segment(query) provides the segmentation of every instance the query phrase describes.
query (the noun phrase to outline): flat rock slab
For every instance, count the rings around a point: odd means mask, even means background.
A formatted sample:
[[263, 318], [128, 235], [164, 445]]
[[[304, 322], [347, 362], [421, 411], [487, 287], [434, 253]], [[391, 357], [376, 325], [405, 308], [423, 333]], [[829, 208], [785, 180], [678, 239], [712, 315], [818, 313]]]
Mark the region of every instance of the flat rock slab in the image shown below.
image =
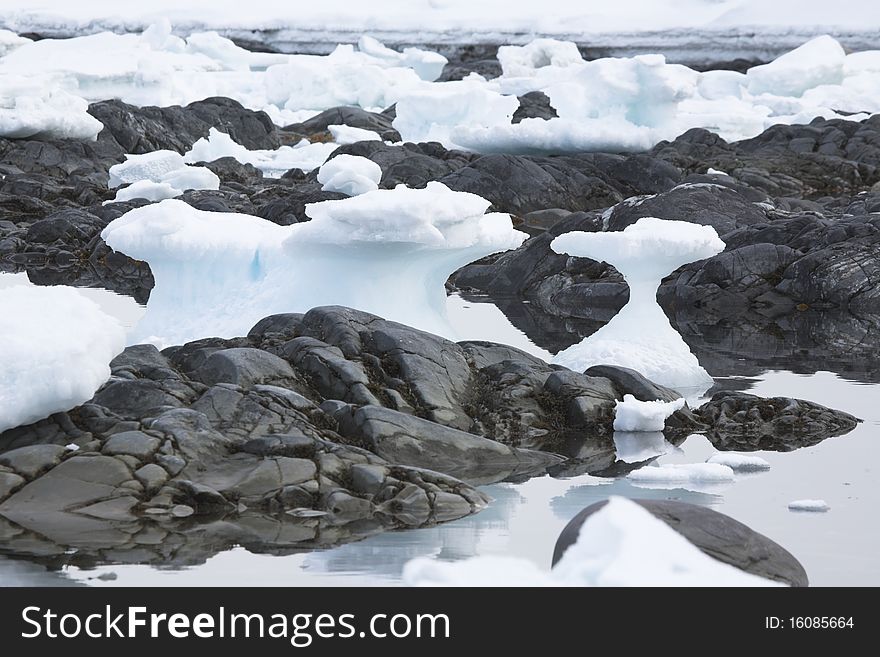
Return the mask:
[[62, 446], [51, 444], [41, 444], [22, 447], [0, 454], [0, 465], [8, 466], [27, 479], [31, 479], [46, 470], [58, 464], [66, 449]]

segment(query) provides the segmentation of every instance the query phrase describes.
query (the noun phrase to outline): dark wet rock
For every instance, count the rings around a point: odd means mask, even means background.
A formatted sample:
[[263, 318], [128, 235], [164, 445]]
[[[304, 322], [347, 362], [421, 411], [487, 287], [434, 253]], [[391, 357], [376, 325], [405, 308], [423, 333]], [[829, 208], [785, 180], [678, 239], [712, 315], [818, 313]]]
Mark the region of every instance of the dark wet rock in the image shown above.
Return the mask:
[[115, 456], [126, 455], [131, 456], [141, 461], [148, 460], [159, 447], [161, 442], [159, 438], [144, 433], [140, 431], [124, 431], [112, 435], [103, 446], [102, 453]]
[[208, 98], [185, 106], [153, 107], [136, 107], [117, 100], [104, 101], [92, 104], [88, 112], [104, 124], [104, 135], [118, 144], [125, 153], [144, 153], [164, 149], [185, 153], [199, 138], [207, 137], [210, 128], [215, 128], [229, 135], [233, 140], [251, 150], [264, 149], [277, 149], [280, 145], [278, 131], [265, 112], [248, 110], [236, 101], [228, 98]]
[[359, 107], [340, 106], [328, 109], [314, 116], [303, 122], [285, 126], [282, 131], [315, 140], [313, 136], [320, 135], [326, 138], [330, 135], [321, 135], [328, 132], [328, 125], [342, 125], [369, 130], [378, 133], [383, 140], [397, 142], [401, 140], [400, 135], [392, 125], [393, 117], [380, 113], [369, 112]]
[[697, 410], [697, 414], [711, 429], [706, 435], [718, 450], [749, 451], [761, 450], [790, 451], [816, 444], [827, 438], [844, 434], [852, 430], [861, 421], [849, 414], [808, 401], [781, 397], [763, 398], [740, 392], [719, 392]]
[[500, 64], [494, 54], [488, 58], [482, 59], [468, 59], [461, 61], [450, 61], [444, 68], [443, 72], [438, 81], [451, 81], [462, 80], [472, 73], [475, 73], [488, 79], [492, 79], [500, 76], [502, 72]]
[[472, 154], [454, 150], [450, 151], [435, 142], [417, 144], [407, 143], [400, 145], [389, 145], [379, 141], [365, 141], [338, 147], [333, 156], [344, 154], [361, 156], [371, 160], [380, 166], [382, 173], [380, 188], [392, 188], [401, 183], [409, 187], [422, 188], [430, 181], [443, 179], [448, 174], [465, 166], [477, 156]]
[[[637, 503], [684, 537], [710, 557], [751, 574], [798, 587], [809, 586], [807, 574], [803, 567], [793, 555], [772, 540], [730, 517], [703, 506], [669, 500], [632, 499]], [[576, 541], [582, 525], [589, 517], [604, 507], [607, 501], [602, 501], [589, 506], [576, 515], [561, 532], [554, 549], [553, 560], [554, 565], [560, 560], [567, 549]]]
[[65, 451], [65, 447], [52, 444], [41, 444], [22, 447], [0, 454], [0, 465], [6, 466], [27, 479], [31, 479], [58, 464]]
[[547, 453], [515, 448], [501, 443], [396, 411], [376, 406], [365, 406], [360, 408], [347, 407], [334, 414], [341, 434], [364, 444], [367, 448], [391, 462], [433, 469], [454, 474], [464, 480], [479, 479], [486, 469], [494, 471], [508, 469], [511, 474], [522, 472], [541, 472], [563, 459]]
[[514, 112], [511, 122], [518, 123], [527, 118], [535, 118], [547, 120], [558, 117], [556, 110], [551, 106], [549, 97], [544, 92], [538, 91], [533, 91], [518, 97], [519, 103], [519, 108]]

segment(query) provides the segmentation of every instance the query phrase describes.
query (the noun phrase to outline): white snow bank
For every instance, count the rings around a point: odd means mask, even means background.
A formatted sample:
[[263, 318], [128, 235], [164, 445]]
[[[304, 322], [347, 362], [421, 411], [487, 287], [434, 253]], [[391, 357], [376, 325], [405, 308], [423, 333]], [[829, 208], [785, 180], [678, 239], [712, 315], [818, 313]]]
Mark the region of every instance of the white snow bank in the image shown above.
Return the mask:
[[[54, 413], [68, 410], [88, 400], [110, 376], [109, 363], [125, 346], [125, 330], [117, 320], [103, 311], [96, 303], [71, 287], [41, 287], [30, 285], [23, 278], [0, 275], [4, 279], [0, 294], [0, 364], [0, 432], [45, 418]], [[13, 279], [10, 287], [5, 286], [9, 279]]]
[[644, 484], [708, 484], [733, 482], [735, 478], [733, 469], [728, 466], [715, 463], [699, 463], [695, 464], [674, 464], [652, 465], [640, 468], [629, 473], [626, 477], [635, 483]]
[[382, 176], [382, 171], [378, 164], [364, 157], [344, 154], [335, 157], [324, 163], [320, 168], [317, 175], [318, 182], [322, 183], [322, 191], [334, 191], [354, 196], [378, 189], [378, 185]]
[[623, 400], [616, 403], [613, 427], [615, 431], [634, 432], [653, 432], [662, 431], [665, 426], [665, 420], [674, 413], [684, 407], [685, 399], [681, 398], [668, 402], [659, 400], [651, 401], [640, 401], [630, 394], [625, 394]]
[[176, 197], [191, 189], [199, 189], [218, 190], [220, 182], [219, 177], [207, 168], [186, 165], [183, 155], [167, 149], [144, 154], [126, 155], [126, 161], [112, 166], [109, 170], [109, 187], [113, 188], [126, 184], [130, 185], [118, 191], [114, 199], [104, 203], [124, 201], [139, 198], [155, 201]]
[[214, 128], [210, 128], [208, 137], [197, 140], [183, 158], [186, 163], [209, 162], [225, 157], [231, 157], [244, 164], [250, 164], [260, 170], [268, 177], [279, 177], [291, 169], [310, 171], [322, 165], [339, 145], [334, 143], [311, 143], [304, 139], [293, 146], [282, 146], [275, 150], [250, 150], [234, 141], [229, 135]]
[[564, 234], [554, 239], [550, 246], [555, 252], [609, 262], [621, 273], [629, 286], [630, 300], [610, 322], [581, 342], [557, 354], [553, 361], [576, 371], [582, 371], [594, 365], [609, 364], [635, 369], [653, 381], [686, 392], [710, 387], [712, 380], [671, 324], [656, 300], [656, 293], [662, 278], [684, 264], [711, 256], [724, 250], [724, 243], [713, 228], [685, 222], [646, 217], [618, 232], [592, 233], [577, 231]]
[[788, 509], [792, 511], [819, 512], [826, 512], [830, 510], [830, 506], [823, 500], [819, 499], [804, 499], [792, 501], [788, 505]]
[[707, 463], [719, 464], [727, 466], [736, 472], [753, 472], [769, 470], [771, 466], [769, 462], [758, 456], [742, 454], [731, 452], [715, 452], [707, 461]]
[[149, 263], [156, 281], [144, 318], [130, 337], [132, 343], [146, 340], [163, 345], [176, 344], [207, 336], [232, 337], [245, 334], [258, 320], [273, 313], [304, 312], [315, 306], [336, 304], [354, 307], [437, 334], [456, 337], [446, 317], [445, 282], [450, 274], [463, 265], [490, 254], [518, 247], [527, 236], [513, 229], [509, 214], [484, 213], [491, 203], [476, 195], [452, 191], [437, 181], [422, 189], [375, 190], [343, 200], [327, 201], [305, 206], [311, 221], [283, 227], [254, 216], [200, 211], [174, 199], [130, 211], [106, 226], [101, 236], [113, 249]]
[[577, 541], [567, 549], [562, 558], [549, 573], [528, 560], [508, 557], [478, 557], [456, 562], [445, 562], [423, 557], [411, 560], [403, 568], [403, 581], [410, 586], [702, 586], [780, 586], [776, 582], [746, 573], [732, 566], [713, 559], [639, 505], [624, 498], [612, 496], [604, 507], [588, 518], [581, 527]]

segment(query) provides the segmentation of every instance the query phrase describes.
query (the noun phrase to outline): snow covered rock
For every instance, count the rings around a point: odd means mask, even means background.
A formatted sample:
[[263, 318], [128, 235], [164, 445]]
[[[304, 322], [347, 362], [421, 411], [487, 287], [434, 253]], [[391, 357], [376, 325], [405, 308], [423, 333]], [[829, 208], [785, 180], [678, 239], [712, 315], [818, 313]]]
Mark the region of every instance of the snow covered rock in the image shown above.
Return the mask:
[[724, 249], [724, 244], [711, 227], [647, 217], [619, 232], [570, 232], [555, 238], [551, 245], [555, 252], [608, 261], [622, 274], [630, 288], [630, 298], [625, 307], [607, 324], [588, 338], [556, 355], [554, 362], [576, 370], [584, 370], [593, 365], [612, 364], [637, 370], [654, 382], [677, 389], [707, 389], [712, 381], [680, 336], [672, 327], [656, 300], [656, 292], [662, 278], [683, 264], [715, 255]]
[[519, 246], [527, 235], [513, 229], [509, 215], [485, 212], [490, 203], [475, 195], [452, 191], [435, 181], [423, 189], [374, 190], [348, 199], [311, 204], [305, 209], [312, 221], [283, 227], [251, 215], [201, 211], [172, 199], [156, 205], [132, 210], [106, 227], [101, 235], [111, 248], [149, 263], [157, 281], [145, 316], [131, 340], [146, 340], [168, 344], [214, 335], [239, 336], [263, 316], [280, 312], [303, 312], [315, 306], [331, 304], [355, 306], [398, 321], [446, 335], [453, 333], [446, 319], [445, 281], [453, 270], [483, 256]]
[[66, 411], [89, 399], [110, 374], [109, 361], [124, 348], [126, 332], [117, 320], [104, 312], [95, 302], [70, 287], [39, 287], [28, 284], [14, 284], [10, 287], [0, 287], [0, 307], [4, 308], [0, 321], [0, 361], [3, 365], [0, 375], [0, 432], [39, 420], [59, 411]]
[[[802, 566], [793, 555], [772, 540], [734, 519], [704, 506], [671, 500], [633, 499], [633, 503], [637, 504], [711, 557], [757, 576], [800, 587], [809, 585], [807, 574]], [[555, 566], [578, 537], [579, 531], [585, 521], [603, 508], [607, 504], [603, 501], [592, 504], [581, 511], [568, 523], [561, 533], [554, 549], [553, 562]]]
[[576, 530], [576, 539], [570, 542], [549, 573], [527, 560], [507, 557], [478, 557], [456, 562], [447, 562], [421, 557], [406, 563], [403, 574], [404, 582], [412, 586], [773, 586], [773, 581], [743, 571], [708, 556], [683, 536], [671, 529], [639, 504], [620, 497], [611, 497], [603, 507], [581, 521]]
[[350, 196], [354, 196], [378, 189], [378, 185], [382, 177], [382, 171], [378, 164], [364, 157], [343, 154], [332, 158], [321, 166], [317, 175], [318, 182], [322, 183], [322, 190], [340, 192]]

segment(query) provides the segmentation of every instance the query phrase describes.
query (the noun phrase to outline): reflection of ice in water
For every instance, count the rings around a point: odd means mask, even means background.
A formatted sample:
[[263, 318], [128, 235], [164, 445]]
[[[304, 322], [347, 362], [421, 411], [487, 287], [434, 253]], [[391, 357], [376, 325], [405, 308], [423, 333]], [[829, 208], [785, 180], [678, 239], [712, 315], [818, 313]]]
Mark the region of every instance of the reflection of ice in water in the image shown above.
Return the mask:
[[590, 233], [577, 231], [564, 234], [554, 240], [550, 246], [557, 252], [609, 262], [621, 273], [629, 286], [630, 296], [627, 304], [609, 323], [579, 343], [557, 354], [553, 361], [578, 372], [594, 365], [609, 364], [632, 368], [657, 383], [675, 388], [687, 394], [705, 391], [714, 383], [672, 325], [655, 299], [662, 278], [684, 264], [712, 256], [722, 251], [725, 245], [712, 227], [647, 217], [619, 232]]
[[626, 463], [638, 463], [667, 453], [677, 448], [668, 442], [661, 431], [651, 432], [637, 432], [615, 431], [613, 435], [617, 459]]

